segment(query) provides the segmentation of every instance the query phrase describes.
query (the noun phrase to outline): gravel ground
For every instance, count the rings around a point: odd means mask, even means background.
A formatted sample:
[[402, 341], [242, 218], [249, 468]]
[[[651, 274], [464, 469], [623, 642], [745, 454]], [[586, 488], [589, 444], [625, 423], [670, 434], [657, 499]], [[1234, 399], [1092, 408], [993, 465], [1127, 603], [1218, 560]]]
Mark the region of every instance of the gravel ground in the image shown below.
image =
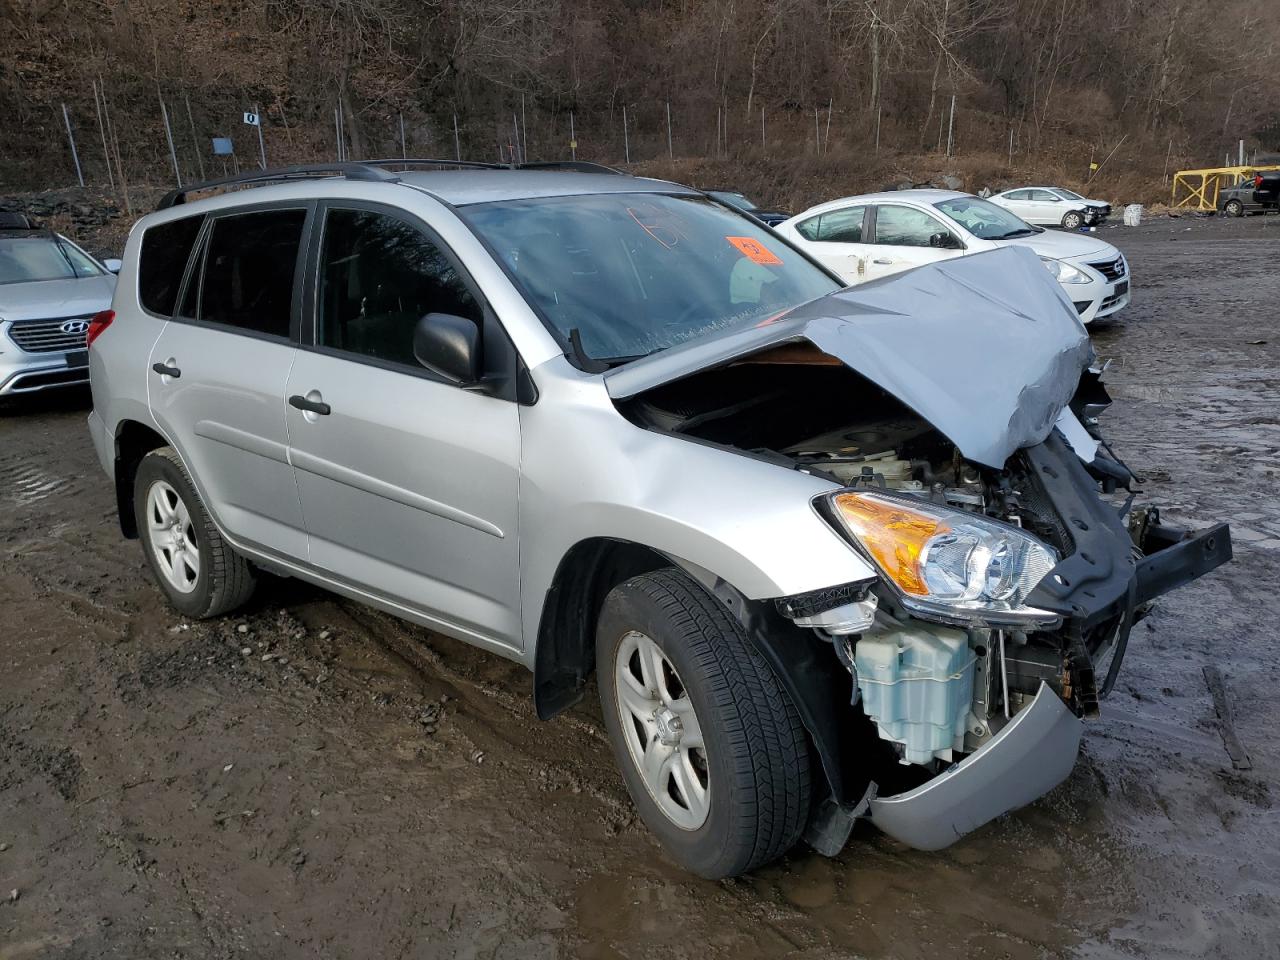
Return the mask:
[[[1102, 231], [1132, 258], [1137, 298], [1120, 320], [1094, 333], [1117, 404], [1105, 417], [1117, 451], [1146, 479], [1143, 489], [1176, 522], [1233, 522], [1236, 562], [1169, 597], [1134, 635], [1120, 684], [1088, 731], [1078, 768], [1054, 794], [935, 855], [911, 851], [863, 826], [834, 861], [801, 850], [746, 879], [711, 884], [672, 868], [634, 816], [608, 750], [594, 700], [545, 725], [534, 719], [523, 669], [292, 581], [267, 580], [250, 610], [237, 617], [190, 624], [168, 610], [146, 574], [140, 548], [118, 536], [111, 486], [98, 470], [85, 432], [86, 394], [6, 403], [0, 411], [0, 958], [199, 957], [631, 958], [1246, 957], [1273, 956], [1280, 931], [1280, 658], [1275, 641], [1280, 575], [1280, 283], [1280, 218], [1180, 219]], [[1232, 764], [1203, 668], [1217, 666], [1250, 767]]]

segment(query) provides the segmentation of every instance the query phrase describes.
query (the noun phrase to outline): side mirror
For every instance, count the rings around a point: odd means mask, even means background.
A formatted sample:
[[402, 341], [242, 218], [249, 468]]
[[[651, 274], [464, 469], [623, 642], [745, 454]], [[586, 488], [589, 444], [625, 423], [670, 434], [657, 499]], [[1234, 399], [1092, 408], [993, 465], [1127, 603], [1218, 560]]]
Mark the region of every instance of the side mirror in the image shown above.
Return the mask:
[[954, 236], [948, 233], [942, 232], [931, 234], [929, 241], [929, 245], [934, 248], [945, 249], [954, 249], [959, 247], [959, 244]]
[[118, 274], [122, 268], [123, 264], [122, 260], [117, 258], [109, 258], [102, 261], [104, 267], [112, 274]]
[[481, 361], [480, 332], [476, 323], [456, 315], [432, 312], [420, 318], [414, 330], [413, 343], [414, 356], [423, 367], [448, 380], [464, 386], [476, 383], [481, 377]]

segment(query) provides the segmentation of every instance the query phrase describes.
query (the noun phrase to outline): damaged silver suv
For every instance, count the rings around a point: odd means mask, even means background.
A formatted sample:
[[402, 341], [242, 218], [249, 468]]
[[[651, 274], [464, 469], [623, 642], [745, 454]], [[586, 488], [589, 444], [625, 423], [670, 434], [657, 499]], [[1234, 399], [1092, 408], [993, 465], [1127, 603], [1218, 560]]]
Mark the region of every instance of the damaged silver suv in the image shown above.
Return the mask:
[[[115, 485], [123, 534], [139, 538], [160, 588], [189, 617], [218, 616], [246, 600], [261, 569], [302, 578], [528, 665], [538, 717], [549, 718], [579, 702], [595, 674], [607, 732], [633, 802], [673, 859], [708, 878], [735, 875], [778, 857], [803, 838], [824, 854], [839, 850], [860, 815], [909, 845], [934, 850], [1058, 785], [1073, 767], [1083, 725], [1115, 680], [1131, 628], [1157, 595], [1208, 572], [1231, 556], [1225, 525], [1192, 536], [1118, 496], [1132, 476], [1099, 440], [1095, 420], [1106, 402], [1083, 325], [1034, 254], [1015, 248], [939, 263], [851, 289], [761, 224], [682, 186], [573, 165], [394, 172], [384, 163], [271, 171], [173, 194], [132, 229], [113, 306], [91, 329], [92, 440]], [[197, 200], [192, 190], [252, 186]]]

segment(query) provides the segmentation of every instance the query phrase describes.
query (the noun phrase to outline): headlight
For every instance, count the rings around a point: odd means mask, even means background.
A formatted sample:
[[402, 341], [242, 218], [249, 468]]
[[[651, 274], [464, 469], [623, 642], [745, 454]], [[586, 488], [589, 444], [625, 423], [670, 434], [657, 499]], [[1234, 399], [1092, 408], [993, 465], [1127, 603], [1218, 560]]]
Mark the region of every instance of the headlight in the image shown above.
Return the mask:
[[907, 609], [930, 618], [959, 623], [1020, 625], [1047, 624], [1059, 619], [1055, 613], [1023, 605], [1024, 598], [1059, 561], [1053, 549], [1020, 529], [978, 515], [879, 491], [844, 491], [829, 496], [830, 511], [867, 554]]
[[1064, 261], [1042, 256], [1041, 261], [1049, 271], [1060, 283], [1067, 283], [1080, 284], [1089, 282], [1090, 278], [1082, 271]]

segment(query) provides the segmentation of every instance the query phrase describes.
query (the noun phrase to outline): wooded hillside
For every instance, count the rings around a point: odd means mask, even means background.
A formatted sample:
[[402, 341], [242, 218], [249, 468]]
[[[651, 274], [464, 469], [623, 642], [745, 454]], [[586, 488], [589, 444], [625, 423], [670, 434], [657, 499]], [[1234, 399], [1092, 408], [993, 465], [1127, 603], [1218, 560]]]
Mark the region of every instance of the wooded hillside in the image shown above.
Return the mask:
[[[106, 152], [130, 181], [172, 182], [173, 172], [159, 102], [166, 104], [183, 179], [222, 172], [210, 153], [210, 136], [232, 136], [240, 163], [257, 163], [257, 131], [241, 122], [241, 112], [259, 108], [270, 163], [334, 158], [339, 111], [348, 156], [401, 155], [401, 119], [409, 155], [454, 156], [456, 142], [464, 157], [496, 160], [514, 148], [532, 159], [569, 156], [571, 113], [578, 157], [612, 162], [731, 157], [738, 163], [839, 162], [849, 175], [943, 169], [948, 137], [961, 166], [979, 157], [1027, 172], [1045, 169], [1078, 182], [1110, 155], [1098, 181], [1160, 185], [1164, 166], [1219, 164], [1242, 137], [1250, 150], [1280, 148], [1280, 9], [1254, 0], [406, 0], [0, 0], [0, 181], [9, 189], [59, 186], [76, 182], [60, 104], [67, 104], [87, 180], [107, 183]], [[111, 129], [100, 130], [94, 81], [101, 83]]]

